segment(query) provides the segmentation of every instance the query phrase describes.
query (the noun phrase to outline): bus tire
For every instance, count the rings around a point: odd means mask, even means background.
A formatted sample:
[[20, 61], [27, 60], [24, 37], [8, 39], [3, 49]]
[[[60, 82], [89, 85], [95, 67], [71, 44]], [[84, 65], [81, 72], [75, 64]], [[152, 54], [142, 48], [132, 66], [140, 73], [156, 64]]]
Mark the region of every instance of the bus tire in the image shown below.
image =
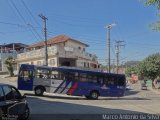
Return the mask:
[[43, 96], [44, 90], [44, 88], [42, 87], [36, 87], [35, 90], [35, 95], [38, 96]]
[[89, 98], [93, 100], [97, 100], [99, 96], [99, 92], [95, 90], [91, 92]]

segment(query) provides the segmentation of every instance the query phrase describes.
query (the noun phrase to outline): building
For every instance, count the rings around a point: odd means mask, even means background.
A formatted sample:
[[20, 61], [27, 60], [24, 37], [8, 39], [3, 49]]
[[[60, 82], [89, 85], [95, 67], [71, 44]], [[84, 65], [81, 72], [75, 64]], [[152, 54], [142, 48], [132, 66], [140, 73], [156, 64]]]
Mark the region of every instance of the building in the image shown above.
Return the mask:
[[[100, 67], [97, 60], [97, 56], [93, 54], [86, 52], [86, 48], [89, 46], [86, 44], [69, 37], [65, 35], [60, 35], [58, 36], [57, 36], [48, 40], [47, 42], [48, 52], [48, 66], [54, 66], [52, 67], [63, 66], [77, 67], [88, 68], [92, 68], [90, 69], [98, 68]], [[16, 61], [19, 67], [20, 64], [29, 64], [40, 65], [44, 65], [45, 60], [44, 59], [45, 54], [44, 45], [44, 41], [42, 41], [35, 44], [31, 45], [26, 48], [26, 52], [18, 54], [17, 57]]]
[[[13, 57], [11, 58], [16, 59], [17, 57], [17, 53], [22, 52], [23, 51], [26, 46], [27, 48], [27, 45], [20, 43], [10, 43], [12, 44], [8, 44], [0, 45], [0, 73], [8, 72], [7, 71], [7, 69], [5, 63], [4, 65], [5, 60], [9, 57]], [[14, 66], [15, 68], [16, 70], [16, 65]]]

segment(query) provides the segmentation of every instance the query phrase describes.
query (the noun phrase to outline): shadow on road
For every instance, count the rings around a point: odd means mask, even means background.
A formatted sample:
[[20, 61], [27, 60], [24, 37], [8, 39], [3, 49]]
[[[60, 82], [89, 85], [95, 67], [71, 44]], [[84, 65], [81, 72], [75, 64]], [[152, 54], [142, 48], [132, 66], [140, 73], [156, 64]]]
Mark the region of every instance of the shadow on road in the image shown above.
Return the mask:
[[125, 90], [125, 96], [129, 96], [134, 95], [139, 93], [140, 91], [131, 90], [127, 90], [126, 92]]
[[[44, 95], [40, 97], [52, 98], [51, 99], [53, 98], [54, 99], [59, 99], [74, 100], [90, 100], [84, 97], [74, 96], [66, 96], [52, 95]], [[123, 96], [125, 97], [99, 97], [98, 101], [99, 100], [152, 100], [150, 99], [138, 97], [127, 97]], [[29, 93], [25, 93], [26, 96], [36, 96], [33, 94]]]
[[30, 97], [28, 96], [27, 98], [31, 109], [31, 113], [30, 120], [91, 120], [102, 120], [103, 118], [103, 114], [107, 115], [111, 114], [120, 115], [120, 114], [124, 115], [129, 114], [127, 115], [147, 114], [147, 113], [140, 112], [121, 109], [116, 109], [99, 107], [95, 106], [85, 105], [76, 104], [72, 103], [68, 103], [57, 101], [50, 101], [41, 99], [41, 97]]

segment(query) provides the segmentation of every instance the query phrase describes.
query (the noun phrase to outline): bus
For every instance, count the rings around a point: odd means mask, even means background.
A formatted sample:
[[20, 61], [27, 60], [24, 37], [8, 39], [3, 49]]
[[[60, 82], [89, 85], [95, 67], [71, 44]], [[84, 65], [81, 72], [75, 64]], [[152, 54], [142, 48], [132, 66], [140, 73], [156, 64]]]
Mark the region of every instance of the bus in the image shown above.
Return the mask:
[[19, 70], [17, 83], [18, 85], [18, 89], [21, 90], [27, 90], [34, 91], [35, 95], [40, 96], [42, 96], [44, 92], [54, 93], [71, 95], [74, 96], [84, 96], [88, 99], [98, 99], [99, 96], [108, 97], [106, 96], [115, 97], [119, 97], [124, 96], [125, 91], [126, 87], [126, 80], [125, 75], [121, 74], [117, 74], [101, 72], [71, 68], [63, 67], [53, 67], [41, 66], [25, 64], [22, 64]]

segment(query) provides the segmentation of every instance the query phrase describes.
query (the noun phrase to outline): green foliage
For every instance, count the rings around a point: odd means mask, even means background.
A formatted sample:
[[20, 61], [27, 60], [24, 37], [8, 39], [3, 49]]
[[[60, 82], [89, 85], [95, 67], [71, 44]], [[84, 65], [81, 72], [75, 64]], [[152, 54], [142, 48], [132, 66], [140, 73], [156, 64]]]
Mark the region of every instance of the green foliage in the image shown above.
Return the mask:
[[146, 3], [146, 5], [151, 5], [156, 6], [156, 8], [160, 9], [160, 0], [147, 0]]
[[158, 77], [160, 77], [160, 53], [156, 53], [156, 54], [151, 55], [142, 61], [138, 66], [138, 73], [141, 77], [145, 77], [153, 80], [157, 78]]
[[[154, 6], [159, 10], [160, 10], [160, 0], [145, 0], [145, 4], [147, 5], [151, 5]], [[160, 21], [159, 20], [153, 23], [151, 23], [150, 27], [151, 27], [153, 31], [160, 31]], [[156, 15], [160, 16], [159, 12], [158, 10], [158, 14]]]
[[5, 61], [4, 63], [6, 66], [9, 72], [10, 76], [14, 76], [13, 69], [13, 58], [12, 57], [8, 57]]
[[130, 66], [132, 67], [127, 67], [126, 71], [125, 69], [125, 73], [129, 78], [131, 75], [132, 74], [136, 74], [137, 73], [137, 69], [136, 66]]

